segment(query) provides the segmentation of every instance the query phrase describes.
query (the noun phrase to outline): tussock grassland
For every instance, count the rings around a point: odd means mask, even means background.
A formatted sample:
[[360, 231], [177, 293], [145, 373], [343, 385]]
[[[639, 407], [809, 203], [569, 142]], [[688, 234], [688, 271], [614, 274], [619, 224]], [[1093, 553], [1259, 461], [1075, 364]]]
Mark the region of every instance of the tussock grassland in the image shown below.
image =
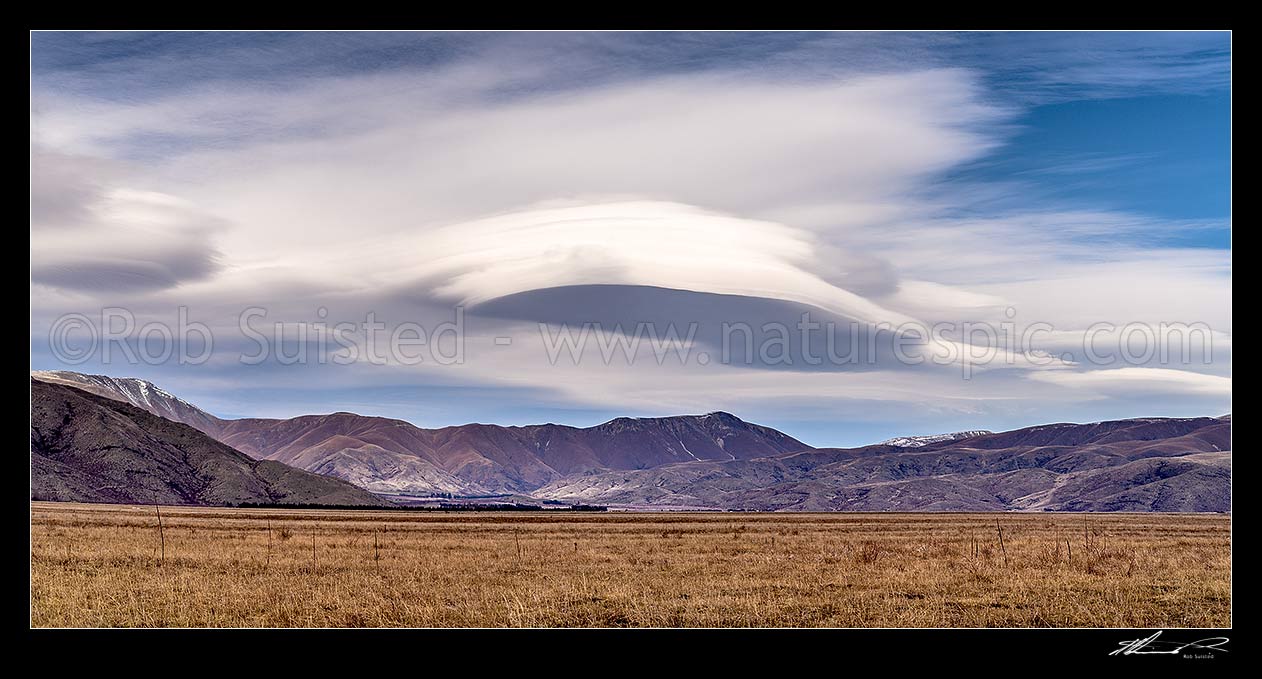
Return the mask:
[[1113, 626], [1142, 627], [1230, 626], [1230, 516], [1219, 515], [1096, 514], [659, 514], [417, 513], [366, 511], [254, 510], [163, 507], [161, 535], [154, 507], [32, 503], [31, 616], [32, 626], [382, 626], [822, 626], [855, 627]]

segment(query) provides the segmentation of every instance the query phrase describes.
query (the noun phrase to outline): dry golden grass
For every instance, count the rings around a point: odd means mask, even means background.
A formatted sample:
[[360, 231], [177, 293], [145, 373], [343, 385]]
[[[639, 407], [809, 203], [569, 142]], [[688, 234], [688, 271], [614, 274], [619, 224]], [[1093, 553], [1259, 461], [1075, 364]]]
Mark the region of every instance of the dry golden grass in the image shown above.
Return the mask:
[[[522, 514], [245, 510], [163, 507], [165, 562], [153, 507], [32, 503], [31, 616], [32, 626], [668, 626], [979, 627], [983, 626], [1230, 627], [1230, 517], [1213, 515], [887, 514]], [[1002, 548], [995, 525], [996, 517], [1004, 528]]]

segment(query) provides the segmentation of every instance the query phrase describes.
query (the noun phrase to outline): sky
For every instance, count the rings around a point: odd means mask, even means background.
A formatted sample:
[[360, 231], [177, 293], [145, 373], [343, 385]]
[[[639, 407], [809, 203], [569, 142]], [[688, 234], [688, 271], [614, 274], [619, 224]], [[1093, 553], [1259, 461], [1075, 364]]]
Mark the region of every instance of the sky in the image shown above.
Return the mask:
[[[35, 33], [31, 37], [31, 367], [146, 378], [217, 415], [283, 417], [343, 410], [404, 419], [426, 428], [471, 422], [593, 424], [614, 418], [727, 411], [819, 446], [861, 445], [893, 436], [1129, 417], [1221, 415], [1231, 404], [1231, 49], [1229, 33]], [[330, 344], [329, 327], [353, 327]], [[566, 354], [562, 336], [586, 343]], [[1002, 332], [1028, 339], [999, 345]]]

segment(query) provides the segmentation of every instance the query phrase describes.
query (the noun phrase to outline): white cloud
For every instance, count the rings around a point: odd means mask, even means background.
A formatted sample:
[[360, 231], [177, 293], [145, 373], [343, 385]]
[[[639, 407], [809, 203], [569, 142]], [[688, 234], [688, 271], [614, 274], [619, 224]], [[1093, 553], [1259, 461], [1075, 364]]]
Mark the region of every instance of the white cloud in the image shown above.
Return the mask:
[[[170, 90], [154, 100], [86, 100], [40, 92], [32, 117], [32, 269], [32, 313], [38, 318], [115, 303], [163, 314], [162, 305], [193, 304], [210, 325], [231, 329], [242, 307], [266, 302], [273, 320], [307, 320], [319, 304], [350, 320], [374, 309], [392, 321], [415, 320], [431, 301], [473, 303], [540, 288], [585, 284], [647, 285], [711, 293], [751, 295], [807, 304], [868, 322], [1006, 320], [1005, 308], [1016, 308], [1019, 322], [1048, 321], [1065, 333], [1097, 321], [1202, 320], [1230, 336], [1231, 306], [1228, 254], [1098, 242], [1110, 234], [1162, 228], [1151, 220], [1109, 213], [1043, 213], [967, 219], [940, 217], [945, 208], [968, 206], [925, 191], [943, 172], [983, 156], [1002, 141], [995, 127], [1011, 119], [966, 69], [929, 69], [789, 77], [790, 69], [608, 79], [589, 85], [504, 94], [515, 82], [538, 82], [542, 69], [523, 63], [496, 70], [481, 62], [463, 62], [437, 70], [318, 78], [281, 87], [246, 82]], [[536, 385], [564, 403], [667, 412], [709, 402], [721, 407], [778, 400], [822, 412], [858, 400], [974, 410], [993, 403], [1139, 392], [1156, 384], [1166, 391], [1222, 396], [1225, 383], [1189, 373], [1034, 371], [1022, 363], [1013, 377], [964, 382], [956, 369], [880, 371], [844, 375], [713, 366], [706, 370], [550, 366], [537, 346], [521, 342], [522, 351], [474, 351], [459, 370], [380, 368], [381, 382], [442, 379], [492, 386]], [[538, 331], [526, 325], [495, 329], [521, 339]]]
[[780, 224], [722, 215], [675, 203], [641, 201], [533, 209], [436, 229], [414, 238], [404, 257], [411, 260], [401, 275], [431, 281], [434, 295], [468, 305], [515, 293], [566, 285], [599, 284], [645, 285], [700, 292], [743, 295], [800, 302], [868, 323], [901, 323], [910, 319], [824, 281], [812, 271], [820, 266], [815, 254], [816, 240], [810, 233]]
[[1129, 395], [1141, 392], [1169, 394], [1188, 393], [1217, 396], [1231, 396], [1231, 377], [1204, 374], [1173, 369], [1127, 367], [1121, 368], [1080, 372], [1042, 372], [1029, 374], [1030, 379], [1104, 395]]
[[217, 267], [218, 254], [213, 239], [225, 227], [221, 221], [179, 197], [163, 193], [125, 188], [106, 162], [56, 154], [32, 148], [31, 279], [34, 284], [84, 294], [124, 296], [136, 293], [143, 294], [211, 276]]

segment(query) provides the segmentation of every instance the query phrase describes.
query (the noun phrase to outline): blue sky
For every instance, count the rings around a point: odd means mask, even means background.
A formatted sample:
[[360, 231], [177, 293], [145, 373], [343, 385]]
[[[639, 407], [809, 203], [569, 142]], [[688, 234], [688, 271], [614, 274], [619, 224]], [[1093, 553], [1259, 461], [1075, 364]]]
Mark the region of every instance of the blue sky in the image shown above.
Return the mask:
[[[1220, 414], [1230, 409], [1231, 46], [1229, 33], [283, 33], [34, 33], [31, 54], [32, 366], [146, 377], [222, 416], [283, 416], [340, 410], [400, 417], [428, 427], [472, 421], [593, 424], [614, 416], [727, 410], [819, 445], [853, 445], [902, 434], [1139, 416]], [[714, 352], [718, 322], [787, 322], [803, 309], [839, 322], [1047, 323], [1056, 329], [1001, 368], [985, 365], [963, 380], [961, 371], [880, 361], [858, 370], [756, 361], [753, 365], [554, 364], [545, 359], [538, 323], [703, 321], [696, 347]], [[267, 322], [359, 321], [371, 310], [391, 326], [412, 321], [430, 329], [462, 307], [470, 337], [466, 360], [458, 366], [240, 364], [239, 314], [253, 304], [268, 309]], [[49, 336], [66, 313], [98, 320], [106, 307], [126, 308], [138, 321], [175, 324], [179, 308], [216, 331], [215, 354], [205, 363], [64, 361]], [[1214, 343], [1211, 361], [1081, 361], [1082, 333], [1100, 323], [1203, 323]], [[1048, 368], [1030, 357], [1078, 355]]]
[[1231, 100], [1229, 91], [1198, 94], [1173, 94], [1057, 102], [1029, 108], [1015, 121], [1020, 128], [1002, 150], [961, 171], [963, 177], [979, 181], [1014, 180], [1032, 188], [1021, 201], [1043, 201], [1149, 214], [1166, 219], [1204, 222], [1207, 228], [1186, 230], [1175, 235], [1180, 243], [1208, 247], [1226, 247], [1229, 243], [1229, 224], [1231, 200], [1230, 125]]

